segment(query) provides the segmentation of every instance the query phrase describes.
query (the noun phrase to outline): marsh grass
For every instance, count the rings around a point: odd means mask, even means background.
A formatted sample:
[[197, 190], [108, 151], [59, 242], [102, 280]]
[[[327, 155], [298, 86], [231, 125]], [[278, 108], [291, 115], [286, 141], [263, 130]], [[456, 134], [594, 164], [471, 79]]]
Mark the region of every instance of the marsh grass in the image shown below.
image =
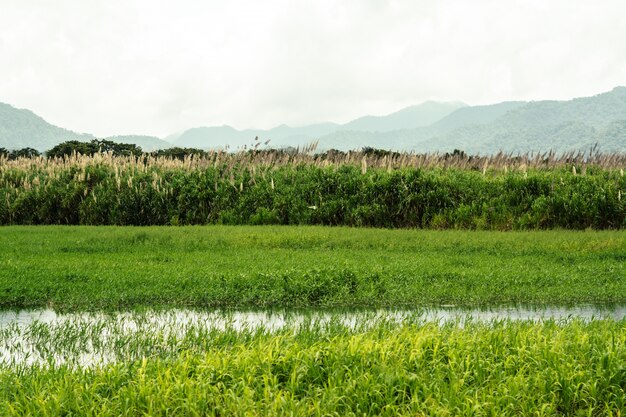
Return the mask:
[[[324, 325], [318, 323], [275, 331], [222, 329], [203, 333], [194, 324], [175, 336], [155, 331], [134, 339], [125, 339], [120, 328], [112, 326], [112, 346], [116, 346], [121, 361], [88, 368], [50, 364], [21, 367], [5, 366], [0, 371], [0, 414], [10, 415], [353, 415], [621, 415], [626, 409], [626, 322], [606, 320], [583, 321], [571, 319], [563, 321], [524, 322], [500, 321], [467, 324], [379, 321], [373, 324], [365, 320], [352, 327], [333, 321]], [[71, 352], [100, 331], [96, 327], [76, 333], [73, 326], [50, 329], [45, 326], [29, 330], [41, 345], [59, 343], [49, 354], [59, 349]]]
[[313, 339], [338, 332], [360, 333], [383, 327], [392, 329], [404, 326], [420, 326], [435, 324], [442, 327], [453, 325], [461, 328], [481, 324], [523, 322], [567, 322], [573, 320], [584, 322], [596, 320], [623, 320], [626, 316], [624, 308], [588, 307], [579, 309], [496, 309], [474, 310], [453, 309], [373, 310], [314, 310], [235, 311], [149, 310], [120, 313], [77, 313], [56, 315], [52, 312], [26, 312], [21, 320], [0, 317], [0, 366], [11, 368], [28, 368], [34, 366], [96, 367], [114, 363], [140, 360], [145, 357], [172, 358], [182, 350], [205, 351], [229, 339], [244, 340], [263, 335], [296, 334], [305, 337], [312, 335]]
[[130, 310], [146, 307], [191, 308], [217, 308], [398, 307], [413, 308], [448, 304], [471, 307], [508, 304], [569, 305], [583, 303], [626, 303], [626, 235], [621, 231], [480, 232], [458, 231], [390, 230], [351, 228], [253, 226], [151, 227], [3, 227], [0, 236], [0, 307], [5, 308], [51, 308], [63, 311], [100, 310]]
[[212, 152], [203, 157], [190, 156], [181, 160], [147, 156], [114, 157], [110, 154], [74, 155], [63, 158], [0, 159], [0, 224], [182, 225], [187, 224], [311, 224], [390, 227], [485, 229], [589, 228], [618, 229], [626, 225], [626, 179], [623, 174], [626, 164], [626, 156], [622, 154], [544, 154], [473, 156], [461, 154], [430, 155], [356, 152], [323, 154], [254, 151], [241, 153]]

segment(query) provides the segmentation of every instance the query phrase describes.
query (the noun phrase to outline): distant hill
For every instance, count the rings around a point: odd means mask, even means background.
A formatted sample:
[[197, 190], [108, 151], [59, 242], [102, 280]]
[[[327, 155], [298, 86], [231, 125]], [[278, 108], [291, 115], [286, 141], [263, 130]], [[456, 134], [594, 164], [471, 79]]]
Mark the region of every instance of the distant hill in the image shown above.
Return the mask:
[[[207, 148], [228, 146], [232, 149], [249, 146], [256, 136], [264, 141], [270, 139], [270, 146], [277, 147], [295, 146], [307, 144], [326, 135], [350, 136], [352, 131], [357, 131], [364, 135], [368, 132], [373, 133], [387, 132], [400, 129], [413, 128], [430, 125], [465, 105], [459, 102], [447, 103], [440, 103], [429, 101], [419, 105], [407, 107], [396, 112], [383, 116], [364, 116], [342, 125], [333, 123], [322, 123], [299, 127], [291, 127], [283, 125], [267, 130], [249, 130], [239, 131], [229, 126], [192, 128], [174, 138], [173, 142], [178, 146]], [[355, 143], [357, 147], [361, 146], [358, 139]]]
[[342, 125], [331, 123], [294, 128], [283, 125], [269, 130], [251, 130], [239, 131], [231, 127], [189, 129], [174, 141], [179, 146], [208, 147], [224, 147], [227, 143], [231, 149], [251, 144], [255, 135], [263, 140], [270, 139], [273, 147], [304, 145], [318, 139], [318, 150], [332, 149], [349, 150], [367, 146], [395, 150], [409, 150], [419, 152], [447, 152], [458, 149], [473, 153], [494, 153], [502, 150], [508, 152], [586, 150], [597, 143], [602, 151], [626, 151], [626, 139], [623, 122], [626, 118], [626, 87], [616, 87], [611, 91], [594, 96], [564, 101], [515, 101], [476, 106], [466, 106], [461, 103], [446, 103], [426, 102], [420, 105], [408, 107], [385, 116], [365, 116]]
[[[15, 108], [7, 104], [0, 103], [0, 148], [15, 149], [30, 147], [42, 152], [50, 149], [60, 143], [71, 140], [87, 142], [96, 137], [90, 134], [78, 133], [52, 125], [39, 116], [28, 110]], [[171, 143], [152, 136], [127, 135], [104, 138], [118, 143], [129, 143], [141, 146], [144, 151], [149, 151], [171, 147]]]
[[137, 145], [141, 147], [143, 151], [148, 152], [156, 150], [169, 148], [173, 146], [171, 143], [153, 136], [135, 135], [121, 135], [117, 136], [112, 136], [103, 139], [118, 143], [133, 144]]
[[591, 97], [579, 98], [567, 101], [540, 101], [530, 102], [525, 105], [505, 114], [501, 119], [501, 123], [519, 128], [534, 125], [549, 126], [574, 121], [580, 121], [590, 126], [601, 128], [613, 121], [626, 118], [626, 87], [616, 87], [612, 91], [596, 95]]
[[472, 153], [490, 154], [502, 150], [508, 152], [546, 151], [553, 150], [559, 152], [575, 150], [587, 150], [597, 143], [600, 150], [609, 152], [614, 151], [626, 152], [626, 87], [617, 87], [611, 91], [590, 97], [561, 101], [506, 102], [493, 105], [465, 107], [459, 109], [427, 127], [399, 130], [375, 134], [368, 132], [336, 132], [319, 139], [321, 148], [353, 149], [357, 147], [369, 146], [397, 150], [411, 150], [419, 152], [447, 152], [457, 149]]
[[183, 147], [210, 148], [224, 148], [227, 146], [233, 150], [254, 145], [256, 136], [263, 142], [270, 140], [270, 146], [275, 147], [283, 147], [311, 142], [316, 138], [328, 134], [337, 130], [338, 125], [331, 123], [318, 124], [301, 127], [290, 127], [286, 125], [281, 125], [272, 129], [266, 130], [257, 130], [251, 129], [240, 131], [229, 126], [209, 127], [200, 127], [187, 130], [173, 139], [173, 145]]
[[8, 104], [0, 103], [0, 147], [11, 149], [16, 149], [28, 147], [34, 148], [40, 151], [46, 150], [63, 141], [72, 140], [88, 141], [94, 138], [92, 135], [78, 133], [55, 126], [50, 124], [29, 110], [22, 109], [18, 109]]
[[608, 151], [619, 150], [626, 152], [626, 137], [620, 127], [626, 118], [626, 87], [618, 87], [609, 92], [590, 97], [573, 99], [568, 101], [540, 101], [530, 102], [510, 110], [488, 124], [467, 124], [442, 135], [433, 136], [420, 142], [425, 149], [449, 150], [456, 148], [471, 152], [492, 153], [501, 149], [511, 152], [524, 152], [532, 150], [547, 150], [551, 149], [559, 151], [586, 150], [597, 142], [602, 150]]
[[[318, 140], [318, 150], [334, 149], [345, 150], [358, 149], [366, 146], [401, 151], [432, 152], [447, 152], [459, 149], [469, 153], [489, 154], [502, 150], [507, 152], [587, 150], [597, 143], [600, 150], [626, 152], [626, 87], [616, 87], [611, 91], [593, 96], [564, 101], [545, 100], [528, 102], [516, 101], [498, 103], [490, 105], [468, 106], [458, 102], [446, 103], [428, 102], [408, 107], [384, 116], [364, 116], [342, 125], [328, 122], [299, 127], [281, 125], [268, 130], [256, 129], [238, 130], [229, 126], [197, 127], [173, 134], [163, 139], [150, 136], [117, 136], [106, 138], [115, 142], [137, 144], [147, 151], [176, 146], [180, 147], [241, 149], [270, 141], [268, 146], [275, 148], [304, 145]], [[54, 126], [28, 110], [20, 110], [6, 104], [0, 104], [0, 147], [11, 149], [30, 147], [44, 151], [66, 140], [91, 140], [94, 136], [74, 132]]]
[[396, 112], [383, 116], [365, 116], [347, 123], [341, 126], [339, 130], [344, 130], [374, 132], [386, 132], [401, 129], [408, 129], [426, 126], [433, 124], [458, 109], [467, 106], [463, 103], [458, 102], [448, 103], [441, 103], [432, 101], [428, 101], [419, 105], [407, 107]]
[[489, 105], [467, 106], [456, 110], [431, 125], [430, 127], [433, 133], [436, 132], [441, 133], [448, 132], [460, 127], [470, 125], [479, 125], [488, 124], [493, 122], [507, 113], [527, 104], [526, 102], [520, 101], [513, 101]]

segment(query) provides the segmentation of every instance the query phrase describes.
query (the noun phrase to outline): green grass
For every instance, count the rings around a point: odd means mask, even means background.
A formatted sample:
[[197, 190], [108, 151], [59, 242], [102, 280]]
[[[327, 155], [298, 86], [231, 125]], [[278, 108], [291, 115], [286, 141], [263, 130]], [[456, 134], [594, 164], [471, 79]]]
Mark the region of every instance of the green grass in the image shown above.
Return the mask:
[[186, 307], [269, 308], [315, 307], [329, 312], [331, 307], [411, 307], [449, 304], [456, 305], [626, 303], [626, 232], [620, 231], [479, 232], [295, 227], [96, 227], [0, 227], [0, 308], [51, 307], [59, 311], [130, 310], [127, 314], [80, 314], [55, 323], [10, 324], [0, 328], [0, 415], [128, 415], [390, 415], [623, 415], [626, 411], [626, 320], [517, 321], [424, 323], [418, 313], [399, 323], [362, 312], [352, 329], [341, 324], [337, 313], [328, 324], [312, 321], [303, 326], [294, 322], [275, 332], [264, 326], [255, 329], [215, 328], [208, 321], [181, 322], [172, 310], [157, 311], [165, 319], [155, 323], [151, 308]]
[[323, 227], [238, 227], [214, 226], [191, 227], [6, 227], [0, 228], [0, 308], [50, 307], [60, 310], [134, 309], [144, 307], [340, 307], [423, 306], [445, 304], [468, 306], [521, 303], [539, 304], [618, 303], [626, 302], [626, 233], [621, 231], [477, 232], [333, 228]]
[[[107, 342], [122, 348], [131, 345], [137, 355], [147, 355], [144, 359], [127, 360], [95, 368], [85, 368], [56, 365], [0, 369], [0, 415], [94, 415], [105, 416], [168, 415], [172, 416], [219, 415], [442, 415], [538, 415], [623, 415], [626, 409], [626, 322], [606, 320], [588, 322], [570, 321], [469, 323], [464, 326], [415, 323], [394, 324], [382, 321], [366, 329], [363, 323], [354, 330], [339, 326], [314, 326], [298, 330], [288, 328], [278, 332], [228, 330], [203, 333], [196, 328], [183, 329], [181, 337], [167, 337], [158, 332], [144, 332], [140, 338], [124, 338], [115, 330]], [[48, 344], [54, 354], [56, 344], [69, 346], [88, 345], [93, 335], [89, 328], [69, 326], [59, 328], [41, 324], [30, 330], [30, 337], [38, 341], [38, 350]]]

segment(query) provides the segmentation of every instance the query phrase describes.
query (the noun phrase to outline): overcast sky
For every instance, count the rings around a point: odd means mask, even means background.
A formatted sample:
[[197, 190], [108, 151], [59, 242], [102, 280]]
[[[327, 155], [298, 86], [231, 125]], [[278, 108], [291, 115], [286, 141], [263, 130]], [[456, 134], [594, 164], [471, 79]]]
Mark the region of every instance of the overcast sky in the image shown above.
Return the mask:
[[0, 101], [32, 110], [52, 123], [72, 130], [104, 136], [119, 134], [149, 134], [161, 137], [190, 127], [228, 124], [238, 128], [269, 128], [282, 123], [298, 125], [321, 121], [345, 122], [362, 114], [385, 114], [427, 100], [456, 101], [478, 104], [517, 99], [562, 99], [595, 94], [626, 84], [626, 0], [395, 0], [265, 0], [261, 1], [143, 0], [0, 0]]

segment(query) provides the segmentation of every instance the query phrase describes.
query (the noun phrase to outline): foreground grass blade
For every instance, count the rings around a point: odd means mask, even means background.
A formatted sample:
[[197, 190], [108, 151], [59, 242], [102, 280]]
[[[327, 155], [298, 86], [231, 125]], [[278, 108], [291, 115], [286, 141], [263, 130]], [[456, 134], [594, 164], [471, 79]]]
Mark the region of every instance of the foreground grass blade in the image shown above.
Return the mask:
[[[313, 327], [298, 331], [230, 333], [221, 339], [218, 334], [202, 348], [189, 341], [179, 345], [180, 351], [175, 355], [140, 359], [88, 369], [59, 366], [8, 368], [0, 371], [0, 414], [6, 415], [257, 415], [622, 415], [626, 409], [626, 322], [605, 320], [587, 322], [574, 320], [565, 322], [499, 322], [458, 325], [380, 323], [368, 329], [351, 330], [344, 327]], [[147, 336], [142, 345], [145, 350], [151, 342], [158, 343], [159, 336]]]

